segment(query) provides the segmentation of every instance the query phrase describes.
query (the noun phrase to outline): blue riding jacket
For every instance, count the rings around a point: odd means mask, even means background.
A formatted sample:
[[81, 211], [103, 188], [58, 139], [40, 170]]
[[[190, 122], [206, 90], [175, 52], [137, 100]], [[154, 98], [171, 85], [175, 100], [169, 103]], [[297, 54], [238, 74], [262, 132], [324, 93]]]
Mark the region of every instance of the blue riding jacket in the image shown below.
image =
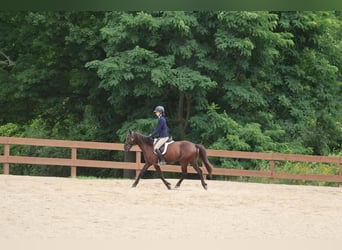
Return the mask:
[[161, 114], [158, 118], [158, 121], [156, 129], [150, 134], [150, 136], [154, 136], [158, 134], [159, 134], [160, 137], [169, 137], [168, 129], [167, 126], [165, 117], [162, 115]]

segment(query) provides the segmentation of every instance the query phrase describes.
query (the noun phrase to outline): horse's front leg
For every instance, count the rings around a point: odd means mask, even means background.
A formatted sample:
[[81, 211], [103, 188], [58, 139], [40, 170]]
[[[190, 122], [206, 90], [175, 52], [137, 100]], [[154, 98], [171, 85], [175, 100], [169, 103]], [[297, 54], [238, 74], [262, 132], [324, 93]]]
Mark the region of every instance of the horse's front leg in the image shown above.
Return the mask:
[[171, 184], [165, 180], [165, 179], [161, 170], [160, 166], [156, 164], [154, 164], [154, 166], [159, 176], [165, 185], [170, 191], [171, 187]]
[[144, 167], [142, 169], [137, 177], [135, 181], [132, 185], [132, 188], [137, 186], [138, 183], [140, 179], [144, 174], [146, 171], [151, 165], [149, 163], [145, 163]]

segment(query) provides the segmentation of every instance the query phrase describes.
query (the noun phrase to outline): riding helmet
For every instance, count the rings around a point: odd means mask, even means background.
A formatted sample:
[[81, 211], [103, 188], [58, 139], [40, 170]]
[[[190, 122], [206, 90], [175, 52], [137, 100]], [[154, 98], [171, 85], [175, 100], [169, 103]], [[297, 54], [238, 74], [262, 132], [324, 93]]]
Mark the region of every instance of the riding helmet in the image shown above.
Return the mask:
[[157, 106], [156, 108], [155, 106], [154, 112], [157, 112], [164, 113], [165, 111], [163, 106]]

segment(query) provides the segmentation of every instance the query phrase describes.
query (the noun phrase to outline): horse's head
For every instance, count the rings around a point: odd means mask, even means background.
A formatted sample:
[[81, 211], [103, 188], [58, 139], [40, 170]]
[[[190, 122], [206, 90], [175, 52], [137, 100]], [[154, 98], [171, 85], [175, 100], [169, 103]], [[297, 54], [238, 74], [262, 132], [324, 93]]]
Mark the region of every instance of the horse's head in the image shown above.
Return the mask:
[[128, 134], [127, 134], [124, 146], [124, 149], [126, 152], [129, 151], [132, 146], [136, 144], [135, 137], [135, 133], [130, 130], [129, 130]]

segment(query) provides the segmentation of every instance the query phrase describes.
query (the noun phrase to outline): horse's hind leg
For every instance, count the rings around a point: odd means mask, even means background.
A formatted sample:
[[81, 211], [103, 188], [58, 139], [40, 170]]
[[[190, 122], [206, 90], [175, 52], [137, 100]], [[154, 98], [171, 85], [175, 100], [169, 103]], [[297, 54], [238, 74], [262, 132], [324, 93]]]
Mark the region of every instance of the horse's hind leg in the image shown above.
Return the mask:
[[193, 167], [197, 172], [198, 173], [201, 180], [202, 185], [205, 190], [207, 190], [207, 185], [204, 180], [203, 174], [201, 169], [198, 165], [197, 162], [193, 162], [192, 165]]
[[175, 188], [179, 188], [183, 180], [186, 178], [187, 174], [187, 167], [188, 163], [184, 164], [186, 163], [180, 163], [182, 164], [181, 166], [182, 174], [180, 179], [177, 183], [175, 187]]
[[132, 187], [136, 187], [140, 179], [144, 174], [147, 169], [152, 165], [150, 165], [147, 163], [146, 163], [140, 172], [135, 181], [132, 185]]
[[165, 180], [165, 179], [161, 170], [160, 166], [155, 164], [154, 166], [159, 176], [165, 185], [170, 191], [171, 188], [171, 184]]

